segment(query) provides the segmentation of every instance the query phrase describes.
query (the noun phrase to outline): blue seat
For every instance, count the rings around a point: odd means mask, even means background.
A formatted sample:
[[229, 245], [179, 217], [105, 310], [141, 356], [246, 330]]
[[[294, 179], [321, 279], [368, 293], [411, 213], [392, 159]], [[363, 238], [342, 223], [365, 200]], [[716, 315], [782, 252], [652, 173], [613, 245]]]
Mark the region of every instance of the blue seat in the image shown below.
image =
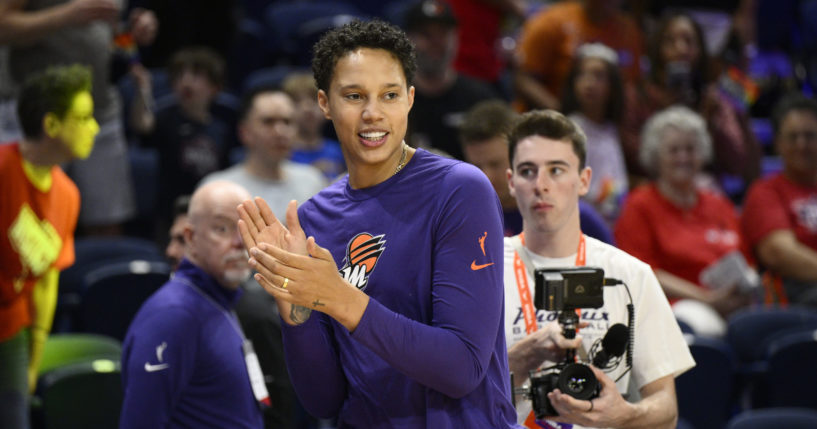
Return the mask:
[[85, 281], [86, 287], [83, 293], [79, 316], [79, 329], [84, 332], [106, 335], [123, 341], [131, 321], [145, 300], [157, 290], [169, 279], [171, 268], [166, 262], [131, 261], [114, 263], [99, 268], [87, 274]]
[[793, 306], [791, 307], [770, 307], [742, 309], [729, 318], [726, 337], [736, 354], [738, 360], [739, 388], [741, 396], [740, 402], [744, 408], [756, 408], [768, 405], [768, 391], [766, 387], [765, 375], [768, 368], [768, 352], [769, 344], [784, 334], [810, 328], [817, 329], [817, 313], [814, 309]]
[[804, 407], [817, 410], [817, 393], [814, 388], [817, 384], [817, 371], [814, 366], [817, 361], [817, 330], [804, 330], [783, 335], [771, 342], [768, 347], [767, 356], [768, 365], [765, 375], [765, 391], [767, 395], [767, 405], [773, 407]]
[[278, 47], [278, 56], [284, 60], [280, 62], [301, 66], [308, 66], [311, 61], [313, 45], [326, 30], [339, 26], [355, 18], [362, 18], [366, 16], [352, 4], [340, 1], [316, 1], [312, 2], [274, 3], [265, 10], [265, 16], [269, 45]]
[[676, 378], [676, 387], [679, 416], [698, 429], [720, 429], [726, 424], [734, 404], [735, 366], [735, 359], [733, 351], [725, 341], [691, 335], [685, 335], [689, 348], [696, 363], [695, 367]]
[[728, 319], [727, 340], [735, 352], [740, 364], [751, 364], [766, 359], [766, 350], [762, 346], [763, 342], [780, 332], [789, 328], [806, 327], [817, 323], [817, 311], [801, 307], [792, 306], [788, 307], [775, 307], [749, 308], [740, 310]]
[[797, 429], [812, 429], [817, 428], [817, 411], [807, 409], [793, 408], [768, 408], [770, 409], [750, 410], [737, 415], [731, 419], [725, 429], [763, 429], [774, 428]]
[[141, 260], [154, 261], [165, 261], [164, 254], [154, 242], [141, 238], [125, 236], [119, 237], [84, 237], [75, 239], [75, 263], [60, 273], [57, 306], [54, 318], [52, 332], [69, 332], [73, 330], [77, 312], [81, 299], [81, 294], [84, 287], [84, 279], [86, 274], [104, 264], [119, 261]]

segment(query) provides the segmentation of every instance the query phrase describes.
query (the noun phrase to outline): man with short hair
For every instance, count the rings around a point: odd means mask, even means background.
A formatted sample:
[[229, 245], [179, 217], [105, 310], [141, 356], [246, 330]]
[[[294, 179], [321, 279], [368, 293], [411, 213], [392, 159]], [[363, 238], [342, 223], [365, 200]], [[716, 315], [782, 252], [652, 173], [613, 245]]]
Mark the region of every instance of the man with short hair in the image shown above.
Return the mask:
[[[459, 130], [460, 141], [465, 160], [479, 168], [485, 173], [498, 195], [503, 211], [504, 230], [505, 236], [512, 236], [522, 232], [522, 218], [517, 207], [515, 198], [509, 193], [507, 173], [509, 167], [507, 133], [519, 117], [504, 100], [493, 99], [480, 102], [467, 111]], [[583, 231], [590, 236], [613, 245], [612, 233], [603, 218], [589, 202], [579, 199], [580, 221]]]
[[75, 159], [86, 159], [91, 152], [99, 126], [93, 116], [90, 69], [77, 65], [48, 68], [30, 77], [22, 87], [17, 108], [24, 136], [20, 142], [0, 146], [0, 228], [2, 232], [0, 240], [0, 404], [0, 427], [19, 428], [28, 426], [28, 394], [35, 386], [40, 357], [51, 326], [56, 305], [59, 272], [74, 263], [74, 234], [80, 206], [80, 195], [76, 186], [59, 165]]
[[768, 298], [782, 301], [817, 306], [817, 102], [800, 94], [795, 94], [783, 98], [775, 109], [773, 117], [776, 149], [783, 161], [783, 171], [773, 176], [759, 180], [750, 187], [743, 207], [742, 228], [745, 236], [762, 266], [768, 270], [774, 286], [770, 291], [778, 296]]
[[144, 303], [131, 324], [123, 345], [122, 370], [124, 397], [120, 423], [121, 428], [199, 427], [203, 425], [237, 428], [262, 428], [263, 423], [260, 405], [270, 403], [257, 359], [237, 320], [233, 308], [240, 295], [239, 286], [251, 275], [246, 254], [236, 226], [238, 218], [235, 207], [251, 196], [245, 189], [234, 183], [218, 181], [200, 187], [191, 198], [185, 234], [185, 256], [173, 277]]
[[292, 162], [289, 158], [296, 136], [297, 128], [295, 121], [295, 106], [289, 95], [282, 91], [265, 87], [251, 89], [245, 96], [241, 106], [238, 129], [239, 138], [246, 149], [246, 156], [243, 162], [221, 171], [211, 173], [203, 179], [202, 184], [219, 179], [238, 183], [247, 189], [252, 195], [264, 198], [277, 216], [284, 217], [288, 203], [292, 200], [303, 202], [326, 186], [326, 180], [320, 170], [313, 166]]
[[[598, 397], [580, 400], [556, 388], [545, 395], [559, 415], [546, 419], [573, 424], [573, 428], [628, 428], [632, 427], [675, 428], [677, 417], [674, 377], [695, 365], [667, 301], [655, 276], [649, 266], [624, 252], [582, 233], [579, 221], [579, 198], [588, 192], [592, 171], [586, 165], [585, 137], [580, 128], [562, 114], [550, 110], [526, 112], [509, 134], [509, 152], [511, 167], [507, 172], [511, 194], [515, 197], [523, 219], [523, 234], [504, 239], [505, 326], [509, 363], [516, 387], [529, 384], [529, 372], [563, 362], [566, 350], [579, 348], [579, 357], [592, 349], [616, 322], [628, 326], [631, 334], [632, 368], [625, 359], [614, 361], [603, 370], [591, 367], [601, 387]], [[533, 307], [534, 270], [544, 268], [567, 268], [586, 265], [603, 269], [605, 277], [621, 280], [627, 286], [604, 287], [602, 308], [582, 311], [578, 325], [580, 334], [574, 339], [566, 339], [554, 313]], [[517, 403], [518, 421], [531, 428], [552, 427], [552, 423], [537, 421], [531, 411], [531, 402], [518, 396]], [[635, 320], [629, 320], [627, 304], [633, 304]]]

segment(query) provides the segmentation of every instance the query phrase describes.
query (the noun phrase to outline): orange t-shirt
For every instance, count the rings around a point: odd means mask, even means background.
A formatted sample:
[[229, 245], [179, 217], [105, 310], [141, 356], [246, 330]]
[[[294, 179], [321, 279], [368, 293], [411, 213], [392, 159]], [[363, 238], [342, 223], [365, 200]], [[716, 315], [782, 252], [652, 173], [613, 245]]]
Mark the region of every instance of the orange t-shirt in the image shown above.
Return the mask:
[[611, 18], [600, 24], [591, 22], [586, 15], [582, 3], [570, 1], [556, 4], [530, 18], [525, 24], [519, 39], [517, 54], [520, 69], [538, 78], [556, 97], [561, 98], [564, 84], [570, 70], [576, 49], [584, 43], [603, 43], [617, 52], [619, 57], [619, 65], [626, 80], [634, 82], [641, 77], [640, 59], [643, 53], [643, 37], [634, 19], [622, 12], [617, 13]]
[[22, 328], [30, 325], [32, 319], [31, 288], [41, 276], [51, 268], [64, 269], [74, 262], [73, 236], [78, 216], [80, 199], [77, 187], [57, 165], [52, 168], [52, 184], [50, 190], [42, 192], [33, 186], [24, 173], [18, 144], [0, 145], [0, 228], [3, 233], [0, 239], [0, 341], [10, 338]]

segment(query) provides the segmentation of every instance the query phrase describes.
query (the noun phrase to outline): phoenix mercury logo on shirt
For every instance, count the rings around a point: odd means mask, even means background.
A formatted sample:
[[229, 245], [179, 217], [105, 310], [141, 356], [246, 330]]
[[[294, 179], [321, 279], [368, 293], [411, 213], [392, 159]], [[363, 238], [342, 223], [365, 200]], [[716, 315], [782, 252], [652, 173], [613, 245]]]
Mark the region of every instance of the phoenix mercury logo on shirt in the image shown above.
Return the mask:
[[359, 233], [349, 241], [345, 258], [346, 264], [340, 271], [344, 279], [359, 289], [363, 290], [367, 284], [368, 279], [379, 258], [385, 250], [385, 246], [384, 234], [374, 236], [369, 233]]

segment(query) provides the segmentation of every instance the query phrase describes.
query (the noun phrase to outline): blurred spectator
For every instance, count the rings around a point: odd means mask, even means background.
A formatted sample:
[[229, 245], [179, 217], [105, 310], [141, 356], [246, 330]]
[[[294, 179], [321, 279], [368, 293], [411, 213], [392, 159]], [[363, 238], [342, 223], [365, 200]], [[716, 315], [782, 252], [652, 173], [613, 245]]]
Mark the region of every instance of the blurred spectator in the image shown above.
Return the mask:
[[[241, 286], [242, 292], [235, 305], [235, 311], [246, 337], [252, 341], [262, 370], [272, 406], [263, 409], [265, 427], [270, 428], [288, 429], [296, 427], [296, 420], [303, 417], [305, 413], [297, 400], [287, 372], [283, 354], [283, 347], [277, 306], [273, 297], [264, 291], [254, 278], [250, 277]], [[166, 249], [166, 255], [174, 270], [178, 269], [185, 252], [185, 243], [184, 230], [188, 227], [188, 213], [190, 196], [184, 195], [176, 199], [174, 206], [174, 220], [169, 233], [170, 242]]]
[[520, 35], [517, 53], [518, 68], [514, 84], [521, 111], [535, 108], [561, 109], [560, 97], [577, 48], [584, 43], [600, 42], [614, 49], [618, 53], [619, 66], [628, 82], [640, 79], [643, 37], [639, 27], [631, 16], [621, 11], [620, 6], [621, 0], [583, 0], [559, 2], [548, 7], [527, 20]]
[[[149, 109], [149, 102], [144, 102], [150, 91], [150, 81], [136, 75], [136, 80], [140, 88], [132, 106], [132, 126], [135, 131], [143, 134], [145, 143], [159, 151], [158, 227], [160, 231], [166, 231], [171, 219], [173, 201], [180, 195], [191, 194], [200, 180], [207, 174], [225, 168], [228, 164], [229, 143], [232, 127], [211, 112], [213, 101], [220, 90], [224, 80], [224, 61], [214, 52], [206, 48], [189, 48], [177, 52], [172, 59], [169, 69], [171, 84], [175, 100], [164, 106], [159, 106], [155, 112]], [[134, 69], [135, 74], [139, 74], [139, 69]]]
[[404, 22], [406, 32], [416, 49], [417, 69], [413, 83], [415, 89], [414, 104], [409, 120], [408, 143], [414, 147], [433, 148], [440, 150], [457, 159], [464, 159], [457, 137], [457, 132], [465, 112], [477, 102], [499, 97], [487, 83], [461, 75], [453, 67], [453, 62], [457, 49], [457, 22], [446, 2], [435, 0], [426, 0], [417, 3], [406, 11]]
[[24, 84], [19, 94], [18, 113], [24, 136], [19, 142], [0, 145], [0, 181], [3, 185], [0, 194], [0, 229], [3, 233], [0, 244], [0, 360], [0, 428], [28, 428], [28, 396], [35, 387], [40, 358], [52, 324], [56, 303], [59, 272], [74, 263], [74, 233], [80, 207], [80, 196], [77, 188], [58, 165], [74, 159], [87, 158], [91, 152], [99, 126], [93, 116], [90, 69], [77, 65], [69, 67], [53, 67], [31, 76]]
[[593, 170], [589, 191], [583, 198], [591, 203], [606, 219], [612, 225], [617, 217], [621, 203], [629, 188], [626, 166], [620, 142], [620, 125], [623, 107], [623, 87], [617, 64], [617, 55], [612, 49], [601, 44], [585, 44], [578, 48], [576, 59], [567, 78], [562, 104], [563, 112], [586, 133], [587, 141], [587, 165]]
[[120, 428], [198, 427], [205, 423], [217, 427], [263, 428], [261, 405], [271, 403], [251, 341], [247, 339], [232, 310], [241, 293], [240, 286], [251, 273], [238, 231], [236, 207], [251, 195], [235, 183], [216, 182], [198, 189], [191, 198], [185, 235], [185, 256], [173, 277], [143, 304], [130, 325], [124, 343], [121, 363], [124, 398], [120, 418]]
[[774, 111], [775, 147], [783, 162], [783, 171], [776, 175], [758, 180], [749, 190], [744, 206], [742, 220], [743, 231], [761, 266], [767, 269], [774, 284], [775, 299], [779, 301], [817, 305], [817, 101], [798, 94], [783, 98]]
[[517, 24], [525, 19], [526, 7], [527, 0], [447, 0], [459, 23], [458, 32], [459, 47], [454, 62], [454, 68], [460, 73], [492, 84], [494, 88], [503, 92], [510, 90], [505, 88], [505, 82], [501, 81], [506, 70], [508, 58], [507, 48], [503, 43], [503, 27], [513, 27], [517, 25], [509, 25], [507, 21]]
[[188, 223], [187, 212], [189, 207], [190, 195], [181, 195], [174, 200], [173, 211], [173, 220], [169, 232], [169, 240], [165, 250], [165, 254], [174, 271], [178, 268], [180, 262], [184, 255], [185, 246], [184, 237], [184, 230]]
[[486, 174], [498, 196], [503, 212], [504, 232], [506, 236], [512, 236], [522, 232], [522, 218], [517, 207], [515, 198], [510, 194], [508, 183], [508, 173], [510, 166], [508, 151], [507, 133], [518, 118], [516, 112], [503, 100], [494, 99], [480, 102], [473, 106], [465, 115], [459, 130], [460, 141], [465, 160], [476, 166]]
[[[747, 116], [734, 108], [711, 80], [711, 66], [700, 27], [688, 15], [677, 13], [665, 17], [660, 23], [656, 33], [650, 40], [649, 55], [651, 67], [648, 79], [637, 85], [626, 87], [626, 110], [622, 131], [622, 141], [629, 173], [642, 178], [647, 175], [638, 163], [641, 127], [651, 115], [674, 104], [682, 104], [698, 112], [705, 120], [712, 139], [714, 156], [710, 169], [720, 181], [724, 175], [737, 176], [746, 186], [759, 175], [760, 163], [760, 148], [748, 124]], [[740, 196], [741, 189], [724, 189], [731, 194]]]
[[241, 141], [247, 151], [244, 161], [225, 170], [212, 173], [205, 177], [201, 183], [224, 180], [237, 183], [248, 189], [253, 196], [260, 196], [265, 200], [279, 219], [284, 219], [287, 206], [291, 200], [296, 200], [301, 204], [326, 186], [326, 180], [318, 169], [309, 165], [295, 163], [289, 160], [291, 150], [296, 136], [295, 107], [291, 98], [283, 91], [260, 87], [246, 94], [242, 103], [238, 133]]
[[73, 162], [65, 167], [83, 195], [79, 221], [80, 231], [87, 234], [119, 234], [123, 223], [135, 214], [135, 205], [127, 153], [127, 143], [123, 131], [121, 102], [115, 87], [111, 85], [110, 72], [115, 26], [124, 27], [137, 45], [151, 44], [157, 32], [157, 19], [151, 11], [136, 7], [130, 11], [126, 23], [116, 24], [123, 4], [121, 0], [20, 0], [4, 3], [0, 8], [0, 44], [10, 44], [9, 65], [12, 77], [17, 85], [28, 76], [51, 65], [78, 63], [91, 67], [93, 83], [92, 91], [95, 117], [101, 127], [93, 150], [87, 159]]
[[282, 88], [292, 99], [295, 104], [295, 113], [294, 120], [297, 127], [297, 132], [291, 158], [294, 162], [311, 165], [322, 171], [328, 180], [333, 181], [345, 171], [345, 164], [339, 143], [335, 140], [324, 137], [323, 132], [324, 127], [328, 122], [321, 111], [317, 101], [317, 94], [318, 90], [311, 72], [295, 72], [286, 77], [283, 82]]
[[[733, 311], [750, 303], [750, 296], [746, 290], [757, 283], [751, 279], [751, 272], [736, 269], [727, 262], [730, 258], [745, 259], [739, 252], [747, 250], [741, 237], [737, 214], [731, 202], [718, 194], [702, 188], [695, 182], [704, 164], [712, 155], [711, 139], [703, 119], [689, 108], [677, 106], [657, 113], [644, 126], [640, 155], [644, 168], [652, 174], [654, 181], [632, 191], [626, 200], [615, 228], [615, 237], [620, 248], [651, 265], [678, 318], [689, 324], [697, 333], [713, 336], [724, 335], [726, 327], [724, 319]], [[726, 270], [719, 265], [728, 267], [724, 282], [707, 276], [707, 270]], [[733, 280], [745, 278], [749, 279], [747, 284]]]

